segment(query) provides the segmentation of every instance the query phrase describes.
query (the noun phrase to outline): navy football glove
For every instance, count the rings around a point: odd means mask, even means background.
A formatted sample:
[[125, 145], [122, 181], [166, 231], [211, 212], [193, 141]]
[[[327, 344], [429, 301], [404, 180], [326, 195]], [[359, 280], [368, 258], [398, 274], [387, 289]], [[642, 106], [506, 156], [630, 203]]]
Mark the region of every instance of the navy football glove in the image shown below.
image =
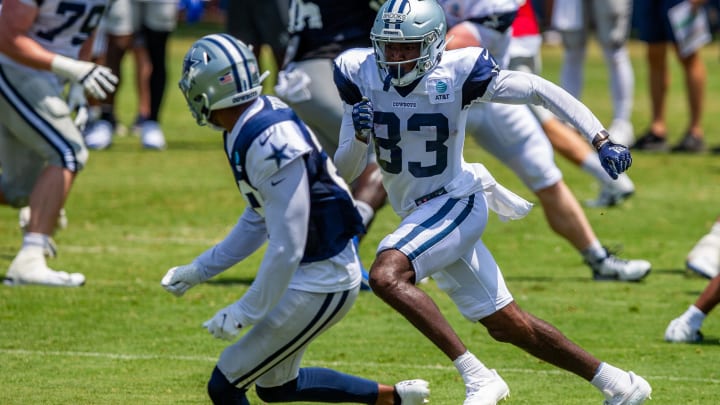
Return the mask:
[[373, 135], [374, 128], [373, 125], [373, 109], [372, 104], [368, 98], [363, 97], [361, 101], [353, 105], [352, 114], [353, 125], [355, 130], [355, 135], [357, 139], [367, 144], [369, 138]]
[[617, 179], [620, 173], [624, 172], [632, 165], [632, 157], [628, 148], [622, 145], [613, 143], [608, 140], [599, 147], [598, 152], [599, 158], [602, 166], [605, 170], [613, 179]]

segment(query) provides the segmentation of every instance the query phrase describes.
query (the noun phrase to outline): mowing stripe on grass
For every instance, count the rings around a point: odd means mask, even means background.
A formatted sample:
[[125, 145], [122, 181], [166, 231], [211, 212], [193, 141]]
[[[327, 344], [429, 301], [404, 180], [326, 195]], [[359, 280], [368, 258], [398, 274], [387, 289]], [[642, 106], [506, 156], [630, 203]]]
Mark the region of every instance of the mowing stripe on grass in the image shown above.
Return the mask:
[[[39, 351], [19, 349], [0, 349], [0, 353], [19, 356], [56, 356], [102, 358], [117, 360], [163, 360], [204, 362], [213, 363], [217, 361], [217, 357], [199, 356], [158, 355], [89, 352], [61, 351]], [[345, 362], [307, 361], [309, 366], [333, 367], [351, 367], [360, 365], [364, 367], [371, 367], [396, 366], [389, 363], [357, 362]], [[669, 376], [643, 376], [649, 380], [663, 380], [679, 382], [705, 383], [720, 384], [720, 379], [710, 378], [700, 378]], [[508, 373], [550, 375], [568, 374], [564, 370], [542, 370], [511, 368], [501, 368], [502, 373]], [[455, 371], [455, 367], [440, 365], [414, 365], [403, 363], [403, 367], [411, 369], [422, 369]]]

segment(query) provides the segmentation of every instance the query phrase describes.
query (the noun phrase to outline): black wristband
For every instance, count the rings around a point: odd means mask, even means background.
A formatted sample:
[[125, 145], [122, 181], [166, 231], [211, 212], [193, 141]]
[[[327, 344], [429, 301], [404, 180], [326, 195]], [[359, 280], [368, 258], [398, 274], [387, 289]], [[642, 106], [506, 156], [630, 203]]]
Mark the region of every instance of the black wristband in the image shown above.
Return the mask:
[[400, 397], [396, 387], [394, 391], [393, 390], [394, 405], [401, 405], [401, 397]]
[[603, 129], [597, 134], [595, 136], [592, 141], [592, 145], [594, 146], [596, 150], [599, 150], [603, 145], [609, 141], [609, 135], [607, 131]]

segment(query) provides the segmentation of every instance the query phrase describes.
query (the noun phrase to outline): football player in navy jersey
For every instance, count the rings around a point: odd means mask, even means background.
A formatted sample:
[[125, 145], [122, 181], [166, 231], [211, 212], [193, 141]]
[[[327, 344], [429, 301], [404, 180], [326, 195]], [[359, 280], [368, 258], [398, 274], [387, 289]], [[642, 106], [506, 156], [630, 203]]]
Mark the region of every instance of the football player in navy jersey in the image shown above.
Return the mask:
[[180, 87], [198, 124], [211, 126], [223, 131], [223, 146], [240, 192], [246, 201], [246, 209], [225, 239], [200, 255], [190, 264], [174, 267], [167, 272], [161, 283], [166, 290], [178, 296], [245, 259], [267, 241], [268, 245], [256, 277], [246, 293], [236, 302], [221, 310], [203, 325], [215, 337], [230, 340], [236, 338], [242, 328], [250, 330], [223, 351], [208, 382], [208, 392], [214, 404], [249, 404], [245, 392], [254, 384], [258, 396], [265, 402], [331, 402], [418, 405], [425, 402], [429, 394], [428, 383], [422, 380], [407, 380], [392, 386], [322, 368], [300, 368], [301, 359], [311, 342], [345, 316], [357, 298], [361, 281], [360, 264], [351, 238], [363, 230], [363, 225], [348, 188], [310, 130], [285, 103], [274, 97], [260, 95], [265, 74], [260, 75], [257, 61], [249, 47], [228, 34], [205, 36], [193, 44], [185, 57]]
[[464, 405], [495, 404], [509, 394], [509, 387], [496, 371], [488, 368], [470, 352], [430, 297], [414, 284], [430, 275], [469, 321], [481, 323], [496, 340], [510, 343], [545, 361], [574, 373], [590, 382], [604, 395], [607, 404], [641, 404], [650, 396], [651, 387], [642, 377], [599, 360], [568, 339], [553, 326], [522, 310], [515, 302], [492, 255], [480, 239], [488, 220], [488, 208], [504, 218], [519, 219], [528, 213], [530, 204], [497, 183], [483, 165], [465, 163], [463, 156], [466, 120], [473, 102], [486, 102], [542, 105], [578, 128], [594, 145], [608, 174], [615, 177], [631, 165], [631, 155], [626, 147], [612, 143], [601, 123], [590, 110], [559, 87], [535, 75], [501, 69], [486, 49], [474, 47], [445, 51], [446, 20], [443, 10], [435, 0], [389, 0], [380, 8], [371, 31], [373, 48], [348, 50], [335, 59], [335, 82], [345, 106], [340, 143], [334, 160], [341, 174], [349, 182], [362, 171], [371, 139], [390, 203], [401, 219], [399, 227], [381, 241], [369, 276], [373, 292], [405, 317], [453, 362], [463, 379], [466, 390]]
[[[88, 152], [76, 123], [81, 124], [80, 116], [72, 117], [71, 113], [74, 107], [87, 104], [86, 94], [96, 99], [103, 99], [115, 91], [118, 78], [106, 67], [78, 59], [82, 50], [89, 54], [91, 38], [106, 8], [107, 0], [5, 0], [0, 3], [0, 124], [0, 204], [7, 204], [18, 208], [30, 205], [30, 214], [25, 226], [22, 246], [6, 273], [4, 282], [9, 285], [32, 284], [71, 287], [83, 285], [85, 281], [84, 274], [56, 271], [48, 267], [45, 256], [55, 256], [55, 246], [51, 237], [60, 220], [60, 214], [75, 178], [87, 162]], [[72, 85], [68, 98], [63, 95], [66, 82]]]
[[[302, 119], [310, 126], [328, 155], [332, 157], [336, 151], [343, 111], [343, 104], [334, 87], [330, 83], [332, 76], [332, 60], [343, 51], [352, 48], [370, 46], [369, 34], [376, 12], [371, 6], [379, 7], [376, 1], [360, 0], [339, 1], [331, 0], [291, 0], [289, 14], [289, 27], [290, 37], [283, 70], [279, 74], [276, 94], [291, 106]], [[374, 218], [375, 212], [385, 204], [386, 198], [377, 164], [370, 158], [363, 173], [350, 185], [364, 223], [368, 227]]]

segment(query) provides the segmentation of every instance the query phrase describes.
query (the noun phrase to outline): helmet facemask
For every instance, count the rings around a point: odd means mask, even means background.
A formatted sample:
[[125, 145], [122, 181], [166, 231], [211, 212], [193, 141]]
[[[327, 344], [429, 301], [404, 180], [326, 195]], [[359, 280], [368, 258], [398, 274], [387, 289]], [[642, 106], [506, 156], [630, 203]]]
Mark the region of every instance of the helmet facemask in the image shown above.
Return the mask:
[[[408, 85], [429, 71], [439, 62], [440, 54], [444, 48], [444, 42], [439, 54], [433, 47], [437, 46], [437, 33], [434, 31], [429, 33], [422, 38], [417, 39], [407, 38], [401, 40], [395, 39], [377, 38], [373, 38], [373, 43], [378, 67], [381, 71], [382, 76], [390, 76], [392, 84], [400, 87]], [[386, 46], [391, 43], [394, 44], [419, 44], [419, 55], [415, 58], [399, 61], [389, 61], [386, 50]], [[412, 63], [414, 65], [410, 68], [405, 67]]]

